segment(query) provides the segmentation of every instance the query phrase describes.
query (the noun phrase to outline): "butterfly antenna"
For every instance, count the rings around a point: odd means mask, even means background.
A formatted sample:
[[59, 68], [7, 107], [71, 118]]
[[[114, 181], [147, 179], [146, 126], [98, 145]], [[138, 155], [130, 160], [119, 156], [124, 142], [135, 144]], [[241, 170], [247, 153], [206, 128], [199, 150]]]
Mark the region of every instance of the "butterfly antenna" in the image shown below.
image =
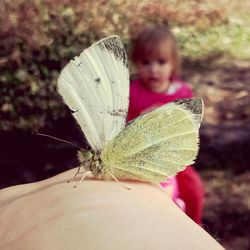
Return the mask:
[[110, 172], [108, 172], [113, 179], [121, 185], [121, 186], [130, 191], [132, 189], [128, 187], [123, 184]]
[[91, 150], [91, 149], [90, 145], [87, 145], [86, 150]]
[[35, 135], [37, 135], [50, 138], [55, 140], [70, 144], [71, 145], [78, 148], [79, 149], [81, 149], [81, 147], [69, 141], [62, 139], [49, 135], [37, 132], [31, 132]]

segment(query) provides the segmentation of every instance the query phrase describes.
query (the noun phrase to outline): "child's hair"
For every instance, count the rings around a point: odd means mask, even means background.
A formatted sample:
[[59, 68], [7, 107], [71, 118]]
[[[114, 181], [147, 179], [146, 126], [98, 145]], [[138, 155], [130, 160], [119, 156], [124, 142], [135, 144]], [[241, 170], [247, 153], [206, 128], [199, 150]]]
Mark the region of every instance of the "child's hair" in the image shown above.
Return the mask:
[[131, 52], [131, 57], [132, 61], [136, 64], [140, 61], [149, 58], [162, 58], [168, 60], [171, 64], [173, 68], [172, 72], [172, 76], [175, 75], [175, 76], [179, 74], [180, 66], [180, 60], [178, 47], [176, 39], [174, 35], [168, 27], [161, 25], [152, 25], [144, 28], [138, 35], [134, 41]]

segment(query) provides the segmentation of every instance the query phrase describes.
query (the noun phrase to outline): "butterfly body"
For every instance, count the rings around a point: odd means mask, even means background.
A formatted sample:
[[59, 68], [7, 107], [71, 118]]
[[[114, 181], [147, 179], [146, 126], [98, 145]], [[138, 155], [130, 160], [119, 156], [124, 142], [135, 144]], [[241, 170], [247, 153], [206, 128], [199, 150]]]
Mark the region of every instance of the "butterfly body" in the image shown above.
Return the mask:
[[103, 165], [100, 158], [100, 153], [92, 150], [91, 151], [79, 150], [78, 153], [78, 158], [81, 168], [82, 166], [85, 170], [86, 171], [90, 171], [94, 177], [100, 178], [102, 176], [104, 176], [104, 170]]
[[113, 178], [122, 179], [132, 179], [153, 182], [160, 182], [182, 170], [188, 165], [192, 164], [198, 153], [199, 135], [199, 129], [203, 114], [203, 101], [198, 98], [179, 100], [162, 106], [137, 118], [125, 126], [128, 106], [129, 84], [129, 74], [127, 66], [127, 58], [121, 42], [117, 36], [112, 36], [96, 43], [89, 48], [83, 51], [81, 55], [63, 69], [58, 81], [58, 89], [64, 100], [71, 110], [78, 110], [73, 113], [93, 150], [88, 152], [84, 151], [79, 152], [80, 165], [87, 171], [91, 171], [92, 175], [98, 178], [107, 179]]

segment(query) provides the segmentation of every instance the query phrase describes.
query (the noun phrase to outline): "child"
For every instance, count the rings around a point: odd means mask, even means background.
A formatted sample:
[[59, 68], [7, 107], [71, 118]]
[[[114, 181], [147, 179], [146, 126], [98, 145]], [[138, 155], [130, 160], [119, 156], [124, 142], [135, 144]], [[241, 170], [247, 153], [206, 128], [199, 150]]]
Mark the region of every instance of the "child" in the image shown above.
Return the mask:
[[[180, 62], [177, 44], [176, 40], [172, 32], [164, 26], [157, 25], [146, 27], [136, 38], [132, 49], [131, 58], [137, 69], [139, 78], [131, 82], [130, 93], [130, 101], [128, 115], [128, 120], [130, 120], [142, 114], [142, 113], [150, 111], [166, 103], [183, 98], [189, 98], [193, 96], [191, 90], [187, 84], [178, 78]], [[186, 214], [193, 219], [196, 223], [201, 224], [201, 220], [203, 204], [204, 194], [202, 182], [198, 174], [192, 166], [188, 166], [185, 170], [179, 173], [171, 182], [177, 180], [178, 192], [178, 196], [184, 201]], [[176, 191], [175, 193], [174, 201], [176, 198]]]

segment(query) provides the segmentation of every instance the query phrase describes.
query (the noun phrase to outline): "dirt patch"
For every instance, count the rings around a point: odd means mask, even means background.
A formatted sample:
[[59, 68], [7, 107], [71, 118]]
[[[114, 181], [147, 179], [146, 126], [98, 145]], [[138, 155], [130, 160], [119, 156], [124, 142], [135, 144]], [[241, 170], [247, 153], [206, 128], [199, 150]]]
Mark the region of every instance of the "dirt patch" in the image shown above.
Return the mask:
[[201, 144], [199, 156], [196, 163], [197, 168], [200, 172], [205, 184], [206, 192], [206, 197], [204, 213], [204, 228], [223, 244], [226, 249], [249, 249], [250, 245], [249, 224], [250, 226], [250, 190], [249, 186], [250, 180], [250, 86], [250, 61], [235, 61], [229, 64], [216, 64], [212, 63], [209, 67], [203, 64], [192, 65], [184, 70], [184, 76], [187, 81], [191, 83], [197, 95], [203, 98], [205, 105], [205, 111], [203, 124], [201, 128]]
[[201, 148], [199, 157], [197, 163], [201, 168], [231, 168], [235, 173], [248, 172], [250, 159], [250, 96], [250, 62], [244, 61], [236, 61], [229, 64], [223, 64], [207, 63], [204, 67], [204, 63], [192, 65], [184, 70], [184, 76], [186, 80], [192, 84], [195, 94], [204, 99], [205, 107], [204, 120], [201, 129]]
[[250, 61], [237, 61], [230, 64], [214, 65], [204, 68], [204, 65], [195, 65], [195, 67], [188, 68], [184, 70], [184, 76], [187, 81], [191, 83], [197, 96], [202, 97], [205, 103], [205, 109], [204, 124], [222, 125], [244, 125], [248, 123], [250, 118]]
[[236, 176], [227, 171], [219, 170], [203, 170], [201, 175], [205, 183], [206, 196], [205, 201], [204, 217], [203, 221], [205, 229], [217, 239], [227, 250], [242, 249], [250, 249], [248, 248], [250, 241], [249, 229], [250, 221], [250, 191], [249, 187], [250, 179], [250, 174], [247, 173]]

